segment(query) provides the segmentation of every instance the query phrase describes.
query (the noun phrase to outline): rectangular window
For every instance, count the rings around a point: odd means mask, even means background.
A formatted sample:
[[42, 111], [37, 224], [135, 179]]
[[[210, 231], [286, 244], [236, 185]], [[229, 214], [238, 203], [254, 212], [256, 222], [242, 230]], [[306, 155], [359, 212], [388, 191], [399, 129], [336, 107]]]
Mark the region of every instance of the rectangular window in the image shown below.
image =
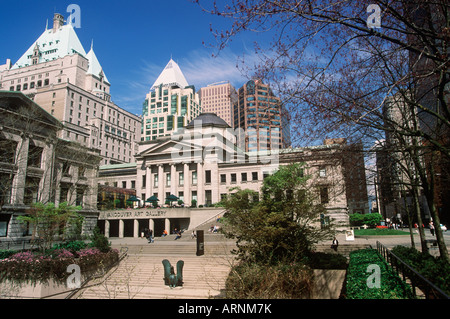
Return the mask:
[[154, 187], [158, 187], [158, 174], [154, 174]]
[[181, 172], [179, 174], [179, 186], [183, 186], [184, 184], [184, 174], [185, 173]]
[[171, 186], [171, 173], [167, 173], [166, 176], [166, 186]]
[[226, 183], [226, 174], [222, 174], [221, 173], [220, 178], [221, 183]]
[[210, 170], [206, 170], [205, 173], [205, 183], [210, 184], [211, 182], [211, 172]]
[[329, 203], [329, 199], [328, 188], [326, 187], [321, 187], [320, 190], [320, 196], [321, 204], [325, 204]]
[[236, 176], [236, 175], [237, 174], [233, 173], [231, 175], [231, 183], [236, 183], [236, 179], [237, 181]]
[[192, 173], [192, 183], [193, 185], [197, 185], [197, 173], [198, 172], [194, 171]]
[[326, 168], [324, 167], [320, 167], [319, 170], [319, 176], [322, 177], [326, 177]]
[[241, 173], [241, 178], [242, 182], [247, 182], [247, 173]]
[[253, 181], [257, 181], [258, 179], [258, 172], [252, 172], [252, 179]]

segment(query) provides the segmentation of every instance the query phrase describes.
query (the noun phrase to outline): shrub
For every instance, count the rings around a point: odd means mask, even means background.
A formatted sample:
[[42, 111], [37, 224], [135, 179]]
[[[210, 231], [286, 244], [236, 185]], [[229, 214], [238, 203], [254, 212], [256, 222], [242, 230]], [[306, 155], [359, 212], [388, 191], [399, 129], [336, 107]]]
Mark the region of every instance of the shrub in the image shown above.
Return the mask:
[[70, 241], [53, 245], [52, 249], [66, 249], [72, 252], [76, 252], [87, 247], [87, 243], [86, 243], [83, 241], [78, 240], [76, 241]]
[[[409, 299], [414, 298], [410, 287], [398, 277], [384, 261], [380, 256], [375, 249], [364, 249], [362, 250], [354, 251], [350, 253], [350, 259], [347, 273], [346, 290], [346, 295], [347, 299]], [[373, 264], [378, 265], [380, 269], [380, 288], [369, 288], [367, 281], [371, 273], [367, 272], [368, 266]]]
[[443, 259], [434, 257], [429, 254], [423, 253], [412, 247], [397, 246], [392, 249], [393, 253], [431, 282], [448, 294], [450, 294], [450, 265]]
[[18, 251], [12, 250], [0, 250], [0, 260], [3, 259], [7, 258], [11, 256], [17, 252]]
[[100, 251], [105, 253], [111, 251], [111, 246], [110, 248], [111, 243], [109, 242], [107, 237], [101, 233], [99, 228], [97, 227], [93, 230], [93, 234], [91, 237], [91, 243], [88, 245], [91, 247], [95, 247], [99, 249]]
[[349, 215], [350, 222], [351, 226], [361, 226], [365, 224], [366, 225], [373, 227], [377, 226], [383, 219], [382, 215], [378, 213], [373, 213], [365, 214], [355, 213]]
[[291, 299], [308, 298], [312, 290], [313, 282], [313, 277], [312, 270], [300, 263], [269, 265], [242, 262], [238, 265], [233, 267], [226, 281], [226, 298], [233, 299]]

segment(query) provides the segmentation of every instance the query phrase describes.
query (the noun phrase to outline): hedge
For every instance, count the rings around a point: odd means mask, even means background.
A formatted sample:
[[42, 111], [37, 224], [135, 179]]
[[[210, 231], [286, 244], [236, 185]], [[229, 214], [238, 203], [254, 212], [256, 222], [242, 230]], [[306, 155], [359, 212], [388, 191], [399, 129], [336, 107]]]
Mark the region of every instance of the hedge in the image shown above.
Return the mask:
[[[351, 252], [347, 273], [346, 288], [346, 299], [413, 299], [414, 297], [410, 286], [400, 279], [400, 278], [381, 257], [375, 249], [364, 249]], [[368, 284], [368, 280], [373, 273], [369, 267], [371, 265], [378, 265], [380, 270], [380, 288], [375, 287], [370, 288]]]

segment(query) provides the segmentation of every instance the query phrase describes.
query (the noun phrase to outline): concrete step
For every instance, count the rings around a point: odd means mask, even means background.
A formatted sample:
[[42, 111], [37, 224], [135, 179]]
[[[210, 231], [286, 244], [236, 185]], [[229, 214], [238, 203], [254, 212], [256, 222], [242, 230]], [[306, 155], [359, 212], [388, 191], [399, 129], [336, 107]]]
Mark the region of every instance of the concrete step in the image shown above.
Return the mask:
[[[80, 299], [143, 299], [161, 299], [168, 298], [172, 299], [181, 298], [187, 299], [220, 297], [225, 286], [225, 282], [234, 259], [226, 256], [173, 256], [149, 254], [129, 254], [121, 263], [118, 268], [111, 272], [107, 280], [101, 279], [89, 283], [89, 285], [99, 284], [83, 290], [77, 297]], [[162, 261], [164, 259], [168, 259], [174, 267], [179, 259], [184, 261], [183, 274], [183, 287], [179, 287], [172, 289], [165, 285], [163, 280], [164, 272]]]
[[[180, 255], [195, 256], [197, 251], [197, 243], [195, 239], [184, 241], [175, 240], [169, 241], [163, 241], [157, 240], [153, 243], [149, 243], [144, 239], [137, 244], [112, 245], [112, 248], [122, 249], [126, 247], [128, 250], [128, 254], [161, 255], [159, 254], [174, 255]], [[236, 248], [235, 242], [223, 240], [224, 241], [211, 241], [205, 240], [204, 245], [204, 251], [205, 255], [217, 256], [218, 255], [229, 255], [231, 250]]]
[[347, 257], [349, 256], [350, 252], [357, 250], [371, 248], [373, 247], [369, 244], [340, 244], [337, 249], [337, 252], [332, 249], [330, 244], [319, 244], [315, 246], [313, 250], [317, 252], [334, 253], [341, 254]]

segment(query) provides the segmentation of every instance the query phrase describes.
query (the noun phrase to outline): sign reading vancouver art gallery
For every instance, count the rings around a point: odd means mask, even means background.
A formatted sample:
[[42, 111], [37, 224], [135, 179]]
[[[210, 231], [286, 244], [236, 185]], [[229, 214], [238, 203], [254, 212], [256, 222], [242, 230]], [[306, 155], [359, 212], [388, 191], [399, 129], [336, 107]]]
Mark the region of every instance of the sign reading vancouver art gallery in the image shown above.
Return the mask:
[[122, 210], [124, 211], [106, 211], [100, 212], [99, 219], [99, 220], [118, 219], [127, 219], [144, 218], [149, 217], [147, 218], [156, 217], [165, 217], [167, 212], [164, 210], [156, 210], [134, 211], [128, 211]]

